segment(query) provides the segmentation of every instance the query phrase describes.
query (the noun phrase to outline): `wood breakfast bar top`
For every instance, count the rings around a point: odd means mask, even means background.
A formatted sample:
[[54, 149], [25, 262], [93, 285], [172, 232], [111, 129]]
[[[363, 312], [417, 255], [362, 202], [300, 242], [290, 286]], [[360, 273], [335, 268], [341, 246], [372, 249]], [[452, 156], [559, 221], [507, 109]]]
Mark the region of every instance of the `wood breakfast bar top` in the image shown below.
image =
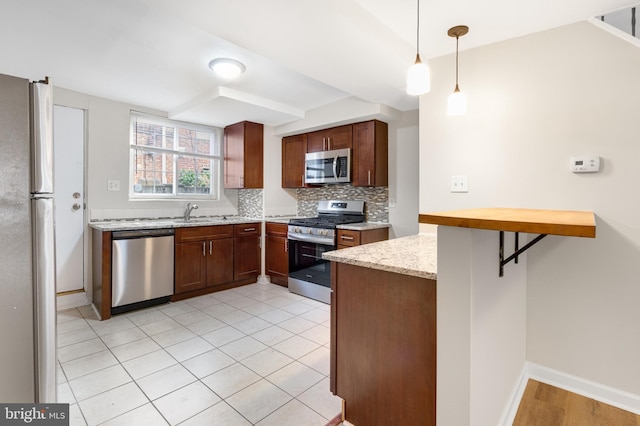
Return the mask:
[[470, 209], [419, 214], [419, 223], [490, 230], [582, 237], [595, 238], [596, 232], [594, 212], [583, 211], [549, 210], [506, 208], [478, 208]]

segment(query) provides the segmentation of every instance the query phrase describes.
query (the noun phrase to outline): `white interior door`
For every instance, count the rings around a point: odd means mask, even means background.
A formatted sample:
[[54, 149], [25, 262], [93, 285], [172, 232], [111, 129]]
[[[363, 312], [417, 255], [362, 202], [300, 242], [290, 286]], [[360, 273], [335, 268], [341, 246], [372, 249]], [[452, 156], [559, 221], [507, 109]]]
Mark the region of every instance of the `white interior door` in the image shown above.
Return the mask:
[[83, 290], [85, 273], [84, 262], [84, 240], [85, 224], [84, 191], [84, 148], [85, 128], [84, 110], [55, 105], [53, 118], [54, 138], [54, 164], [56, 247], [57, 294]]

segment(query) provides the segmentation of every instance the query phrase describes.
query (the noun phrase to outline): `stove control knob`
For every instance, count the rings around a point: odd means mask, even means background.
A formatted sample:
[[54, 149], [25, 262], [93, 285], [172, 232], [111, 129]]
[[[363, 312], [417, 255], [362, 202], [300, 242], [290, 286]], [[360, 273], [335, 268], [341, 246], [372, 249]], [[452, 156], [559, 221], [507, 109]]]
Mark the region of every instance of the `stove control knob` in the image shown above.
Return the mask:
[[309, 228], [307, 232], [310, 234], [312, 234], [312, 228]]

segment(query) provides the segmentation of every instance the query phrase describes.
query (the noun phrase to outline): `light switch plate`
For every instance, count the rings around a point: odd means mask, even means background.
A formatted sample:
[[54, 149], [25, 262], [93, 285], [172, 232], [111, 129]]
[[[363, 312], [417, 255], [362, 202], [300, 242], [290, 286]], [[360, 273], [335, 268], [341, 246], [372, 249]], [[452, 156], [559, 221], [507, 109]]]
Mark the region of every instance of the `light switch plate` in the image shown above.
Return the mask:
[[464, 193], [468, 192], [468, 180], [466, 175], [458, 175], [456, 176], [451, 176], [451, 187], [450, 191], [453, 193]]

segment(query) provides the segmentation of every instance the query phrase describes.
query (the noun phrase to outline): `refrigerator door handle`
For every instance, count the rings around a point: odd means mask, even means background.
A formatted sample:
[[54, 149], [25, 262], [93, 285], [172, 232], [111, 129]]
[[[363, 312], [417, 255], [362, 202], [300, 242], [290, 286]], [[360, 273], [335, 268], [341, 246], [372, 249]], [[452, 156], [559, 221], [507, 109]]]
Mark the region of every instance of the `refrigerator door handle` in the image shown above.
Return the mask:
[[31, 179], [31, 193], [52, 194], [54, 189], [53, 174], [53, 161], [54, 157], [53, 146], [53, 116], [52, 91], [50, 82], [47, 78], [44, 82], [35, 82], [30, 84], [31, 128], [31, 148], [32, 156]]
[[56, 362], [57, 358], [56, 347], [56, 279], [54, 223], [54, 198], [35, 198], [32, 202], [33, 245], [34, 308], [34, 334], [36, 353], [35, 365], [36, 377], [36, 403], [56, 403]]

